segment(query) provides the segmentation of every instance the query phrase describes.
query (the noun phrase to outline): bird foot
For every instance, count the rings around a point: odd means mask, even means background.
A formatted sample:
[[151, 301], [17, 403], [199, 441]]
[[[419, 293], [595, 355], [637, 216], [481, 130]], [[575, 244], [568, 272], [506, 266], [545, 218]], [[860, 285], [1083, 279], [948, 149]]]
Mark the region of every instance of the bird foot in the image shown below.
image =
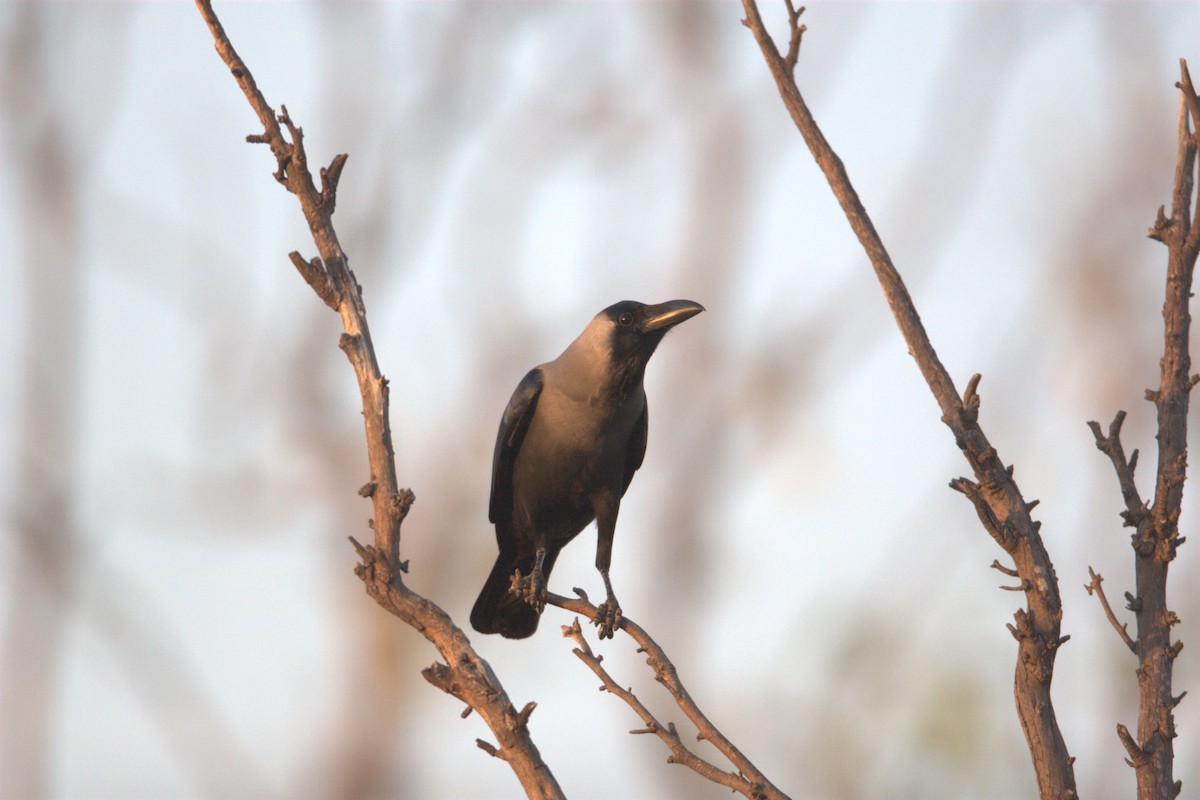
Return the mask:
[[622, 612], [614, 596], [609, 595], [608, 599], [598, 607], [596, 615], [592, 620], [593, 624], [599, 627], [599, 639], [612, 639], [622, 619]]
[[546, 604], [546, 596], [547, 586], [542, 570], [536, 567], [526, 576], [522, 576], [519, 570], [514, 572], [512, 576], [509, 589], [510, 593], [514, 594], [523, 599], [534, 608], [539, 615], [543, 612]]

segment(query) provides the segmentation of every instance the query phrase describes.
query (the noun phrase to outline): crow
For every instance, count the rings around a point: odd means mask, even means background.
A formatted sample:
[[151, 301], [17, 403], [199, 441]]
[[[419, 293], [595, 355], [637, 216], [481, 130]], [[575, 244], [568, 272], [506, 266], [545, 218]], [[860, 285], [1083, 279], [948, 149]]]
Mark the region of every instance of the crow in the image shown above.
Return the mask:
[[501, 420], [494, 451], [489, 518], [495, 526], [499, 555], [470, 615], [475, 630], [517, 639], [533, 635], [545, 605], [546, 581], [562, 548], [595, 519], [598, 530], [596, 565], [608, 593], [594, 620], [602, 638], [611, 638], [622, 616], [608, 575], [619, 504], [645, 454], [649, 418], [643, 381], [646, 364], [669, 329], [705, 310], [702, 305], [688, 300], [676, 300], [654, 305], [625, 300], [600, 311], [560, 356], [531, 370], [516, 387]]

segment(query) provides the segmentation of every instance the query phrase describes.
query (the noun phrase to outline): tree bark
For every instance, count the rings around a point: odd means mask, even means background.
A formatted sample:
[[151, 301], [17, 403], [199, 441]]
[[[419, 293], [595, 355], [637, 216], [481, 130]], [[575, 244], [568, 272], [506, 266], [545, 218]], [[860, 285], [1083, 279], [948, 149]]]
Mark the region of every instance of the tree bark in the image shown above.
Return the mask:
[[1027, 607], [1017, 611], [1009, 630], [1019, 642], [1014, 687], [1018, 715], [1028, 743], [1042, 799], [1063, 800], [1077, 796], [1073, 765], [1055, 715], [1050, 693], [1056, 650], [1069, 638], [1061, 635], [1062, 606], [1055, 571], [1039, 534], [1040, 523], [1033, 520], [1030, 512], [1038, 501], [1025, 501], [1013, 477], [1012, 468], [1003, 464], [978, 423], [979, 397], [976, 391], [980, 375], [974, 375], [961, 398], [929, 339], [909, 293], [851, 183], [844, 166], [823, 135], [799, 91], [793, 75], [805, 27], [798, 22], [801, 13], [787, 0], [790, 35], [787, 53], [783, 56], [766, 30], [755, 0], [743, 0], [744, 24], [752, 31], [775, 81], [783, 101], [868, 256], [910, 352], [942, 411], [942, 421], [950, 428], [976, 479], [956, 478], [950, 485], [970, 498], [986, 530], [1014, 560], [1015, 569], [1001, 568], [1019, 579]]

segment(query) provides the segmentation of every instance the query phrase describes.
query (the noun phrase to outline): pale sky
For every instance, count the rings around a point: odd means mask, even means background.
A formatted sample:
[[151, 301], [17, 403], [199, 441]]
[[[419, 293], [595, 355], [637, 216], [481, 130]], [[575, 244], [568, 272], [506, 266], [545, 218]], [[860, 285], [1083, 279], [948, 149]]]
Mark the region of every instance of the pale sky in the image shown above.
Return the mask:
[[[1015, 646], [1004, 626], [1019, 603], [988, 564], [1002, 555], [948, 481], [968, 470], [894, 327], [866, 260], [789, 120], [735, 2], [217, 3], [217, 11], [268, 99], [303, 125], [313, 167], [349, 152], [334, 223], [364, 291], [378, 355], [390, 380], [400, 478], [419, 498], [403, 532], [412, 582], [463, 624], [495, 550], [485, 511], [494, 428], [510, 392], [527, 368], [556, 356], [599, 308], [621, 299], [694, 298], [709, 310], [667, 338], [649, 367], [650, 447], [619, 521], [612, 576], [624, 609], [663, 644], [707, 715], [791, 797], [1020, 797], [1036, 791], [1010, 694]], [[353, 374], [337, 348], [337, 320], [294, 272], [286, 253], [315, 254], [296, 203], [273, 179], [269, 151], [243, 142], [256, 123], [191, 3], [1, 3], [0, 230], [9, 295], [0, 338], [0, 479], [5, 487], [0, 563], [1, 760], [32, 748], [47, 760], [29, 785], [54, 798], [349, 796], [352, 773], [373, 776], [367, 794], [422, 798], [513, 797], [520, 791], [510, 772], [474, 746], [490, 732], [418, 675], [437, 653], [364, 597], [345, 536], [365, 537], [368, 508], [353, 492], [367, 477]], [[810, 3], [798, 81], [887, 244], [958, 387], [981, 371], [984, 427], [1038, 510], [1066, 606], [1054, 698], [1084, 796], [1134, 791], [1113, 726], [1136, 723], [1135, 664], [1084, 590], [1088, 564], [1105, 573], [1114, 601], [1131, 584], [1132, 560], [1115, 480], [1084, 424], [1129, 409], [1125, 446], [1153, 453], [1152, 413], [1141, 392], [1156, 381], [1165, 249], [1144, 235], [1171, 187], [1179, 57], [1200, 65], [1200, 5], [1181, 3], [941, 3]], [[725, 796], [675, 765], [619, 701], [602, 693], [556, 632], [571, 616], [552, 608], [536, 637], [519, 643], [472, 635], [518, 707], [536, 699], [532, 734], [568, 795], [584, 798]], [[1197, 686], [1197, 558], [1185, 547], [1171, 577], [1187, 648], [1176, 666], [1176, 692]], [[682, 722], [626, 639], [600, 646], [609, 668], [667, 719]], [[563, 553], [550, 586], [601, 592], [590, 529]], [[1194, 712], [1181, 705], [1175, 776], [1197, 785]], [[32, 664], [49, 699], [29, 705], [18, 667]], [[33, 706], [46, 727], [2, 727]]]

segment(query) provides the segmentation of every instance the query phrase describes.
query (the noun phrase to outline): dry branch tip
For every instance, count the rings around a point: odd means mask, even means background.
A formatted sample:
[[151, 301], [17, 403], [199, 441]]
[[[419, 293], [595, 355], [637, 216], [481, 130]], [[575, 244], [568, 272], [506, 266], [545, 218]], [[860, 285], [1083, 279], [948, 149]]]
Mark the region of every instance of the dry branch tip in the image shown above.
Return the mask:
[[997, 560], [994, 559], [990, 567], [1011, 577], [1018, 577], [1019, 575], [1017, 570], [1004, 566]]
[[[789, 28], [789, 44], [788, 51], [784, 59], [784, 66], [789, 74], [793, 73], [798, 60], [803, 35], [807, 29], [806, 25], [799, 23], [800, 16], [806, 11], [806, 6], [795, 7], [792, 0], [786, 0]], [[746, 24], [745, 19], [742, 24]]]
[[522, 708], [517, 717], [516, 727], [521, 728], [527, 727], [530, 716], [537, 707], [537, 703], [533, 701], [530, 701]]
[[502, 760], [507, 760], [507, 758], [498, 748], [482, 739], [477, 738], [476, 743], [477, 747], [489, 755]]
[[1102, 587], [1103, 579], [1102, 575], [1096, 572], [1090, 565], [1088, 569], [1091, 580], [1084, 587], [1089, 596], [1097, 596], [1109, 622], [1125, 644], [1131, 651], [1136, 653], [1136, 643], [1128, 633], [1127, 625], [1119, 622], [1108, 600]]

